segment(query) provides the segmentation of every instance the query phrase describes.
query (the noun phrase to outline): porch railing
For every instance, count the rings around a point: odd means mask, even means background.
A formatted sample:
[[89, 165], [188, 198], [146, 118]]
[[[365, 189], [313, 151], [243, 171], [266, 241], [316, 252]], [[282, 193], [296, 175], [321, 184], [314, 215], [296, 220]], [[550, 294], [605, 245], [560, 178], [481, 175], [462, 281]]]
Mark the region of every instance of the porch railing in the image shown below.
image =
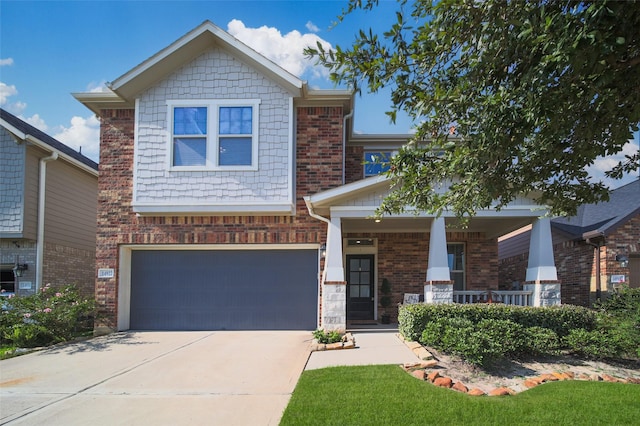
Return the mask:
[[530, 306], [532, 291], [502, 291], [494, 290], [490, 291], [476, 290], [467, 290], [465, 291], [453, 291], [453, 299], [454, 303], [468, 304], [477, 303], [487, 303], [489, 300], [489, 293], [491, 293], [491, 301], [511, 305], [526, 306]]
[[487, 302], [488, 296], [487, 291], [473, 291], [469, 290], [465, 291], [457, 291], [453, 290], [453, 299], [454, 303], [467, 304], [479, 303], [483, 303]]
[[530, 306], [532, 291], [491, 291], [492, 295], [492, 299], [494, 302], [498, 302], [510, 305], [526, 306]]

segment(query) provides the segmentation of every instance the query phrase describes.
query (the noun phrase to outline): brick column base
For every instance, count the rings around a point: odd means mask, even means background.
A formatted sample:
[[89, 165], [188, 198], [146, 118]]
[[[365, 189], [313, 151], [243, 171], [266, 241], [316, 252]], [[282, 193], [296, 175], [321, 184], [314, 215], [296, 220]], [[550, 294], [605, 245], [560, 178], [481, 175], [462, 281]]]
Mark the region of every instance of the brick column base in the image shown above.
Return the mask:
[[540, 307], [543, 306], [555, 306], [561, 304], [561, 286], [560, 281], [555, 280], [549, 281], [540, 280], [538, 281], [525, 281], [522, 288], [526, 291], [532, 291], [531, 302], [532, 306]]
[[424, 299], [425, 303], [437, 304], [446, 303], [453, 303], [453, 281], [426, 281], [424, 288]]

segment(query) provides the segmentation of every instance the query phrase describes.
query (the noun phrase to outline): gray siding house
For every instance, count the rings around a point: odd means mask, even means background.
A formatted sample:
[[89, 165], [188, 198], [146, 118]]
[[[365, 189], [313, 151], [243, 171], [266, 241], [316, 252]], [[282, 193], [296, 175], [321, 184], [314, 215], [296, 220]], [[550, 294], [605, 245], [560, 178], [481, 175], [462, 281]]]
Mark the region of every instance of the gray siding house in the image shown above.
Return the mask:
[[3, 295], [11, 294], [26, 295], [34, 292], [48, 283], [57, 286], [75, 284], [85, 296], [94, 295], [98, 164], [4, 110], [0, 110], [0, 278]]

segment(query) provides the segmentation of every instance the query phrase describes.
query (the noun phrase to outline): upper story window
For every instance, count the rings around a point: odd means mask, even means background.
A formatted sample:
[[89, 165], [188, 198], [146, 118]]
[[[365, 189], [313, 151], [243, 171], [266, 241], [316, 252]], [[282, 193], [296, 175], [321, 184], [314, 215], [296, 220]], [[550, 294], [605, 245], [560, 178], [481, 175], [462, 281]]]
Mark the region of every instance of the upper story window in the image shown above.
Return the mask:
[[170, 130], [171, 128], [170, 168], [177, 170], [257, 170], [258, 134], [259, 100], [226, 100], [194, 101], [168, 101]]
[[391, 157], [392, 153], [391, 151], [366, 151], [364, 155], [364, 177], [368, 177], [380, 174], [389, 170], [389, 161]]

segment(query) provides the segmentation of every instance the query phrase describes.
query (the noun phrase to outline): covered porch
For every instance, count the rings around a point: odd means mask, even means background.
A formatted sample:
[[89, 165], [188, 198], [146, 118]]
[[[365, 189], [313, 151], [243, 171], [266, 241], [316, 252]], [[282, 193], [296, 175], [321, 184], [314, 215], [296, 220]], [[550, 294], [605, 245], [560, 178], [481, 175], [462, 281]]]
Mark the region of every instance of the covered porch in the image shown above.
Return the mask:
[[[327, 223], [327, 238], [322, 260], [320, 327], [327, 329], [345, 329], [346, 325], [379, 321], [387, 315], [393, 322], [397, 315], [397, 304], [405, 302], [407, 294], [415, 302], [415, 295], [426, 303], [476, 303], [488, 301], [535, 306], [559, 304], [560, 292], [553, 256], [549, 219], [540, 217], [547, 213], [529, 199], [521, 198], [499, 211], [491, 209], [481, 211], [464, 226], [452, 215], [446, 213], [439, 217], [411, 211], [377, 220], [373, 217], [376, 209], [389, 191], [389, 182], [385, 177], [376, 176], [306, 197], [305, 201], [311, 216]], [[500, 290], [498, 280], [498, 237], [528, 224], [533, 224], [533, 233], [526, 281], [521, 288], [508, 291]]]

